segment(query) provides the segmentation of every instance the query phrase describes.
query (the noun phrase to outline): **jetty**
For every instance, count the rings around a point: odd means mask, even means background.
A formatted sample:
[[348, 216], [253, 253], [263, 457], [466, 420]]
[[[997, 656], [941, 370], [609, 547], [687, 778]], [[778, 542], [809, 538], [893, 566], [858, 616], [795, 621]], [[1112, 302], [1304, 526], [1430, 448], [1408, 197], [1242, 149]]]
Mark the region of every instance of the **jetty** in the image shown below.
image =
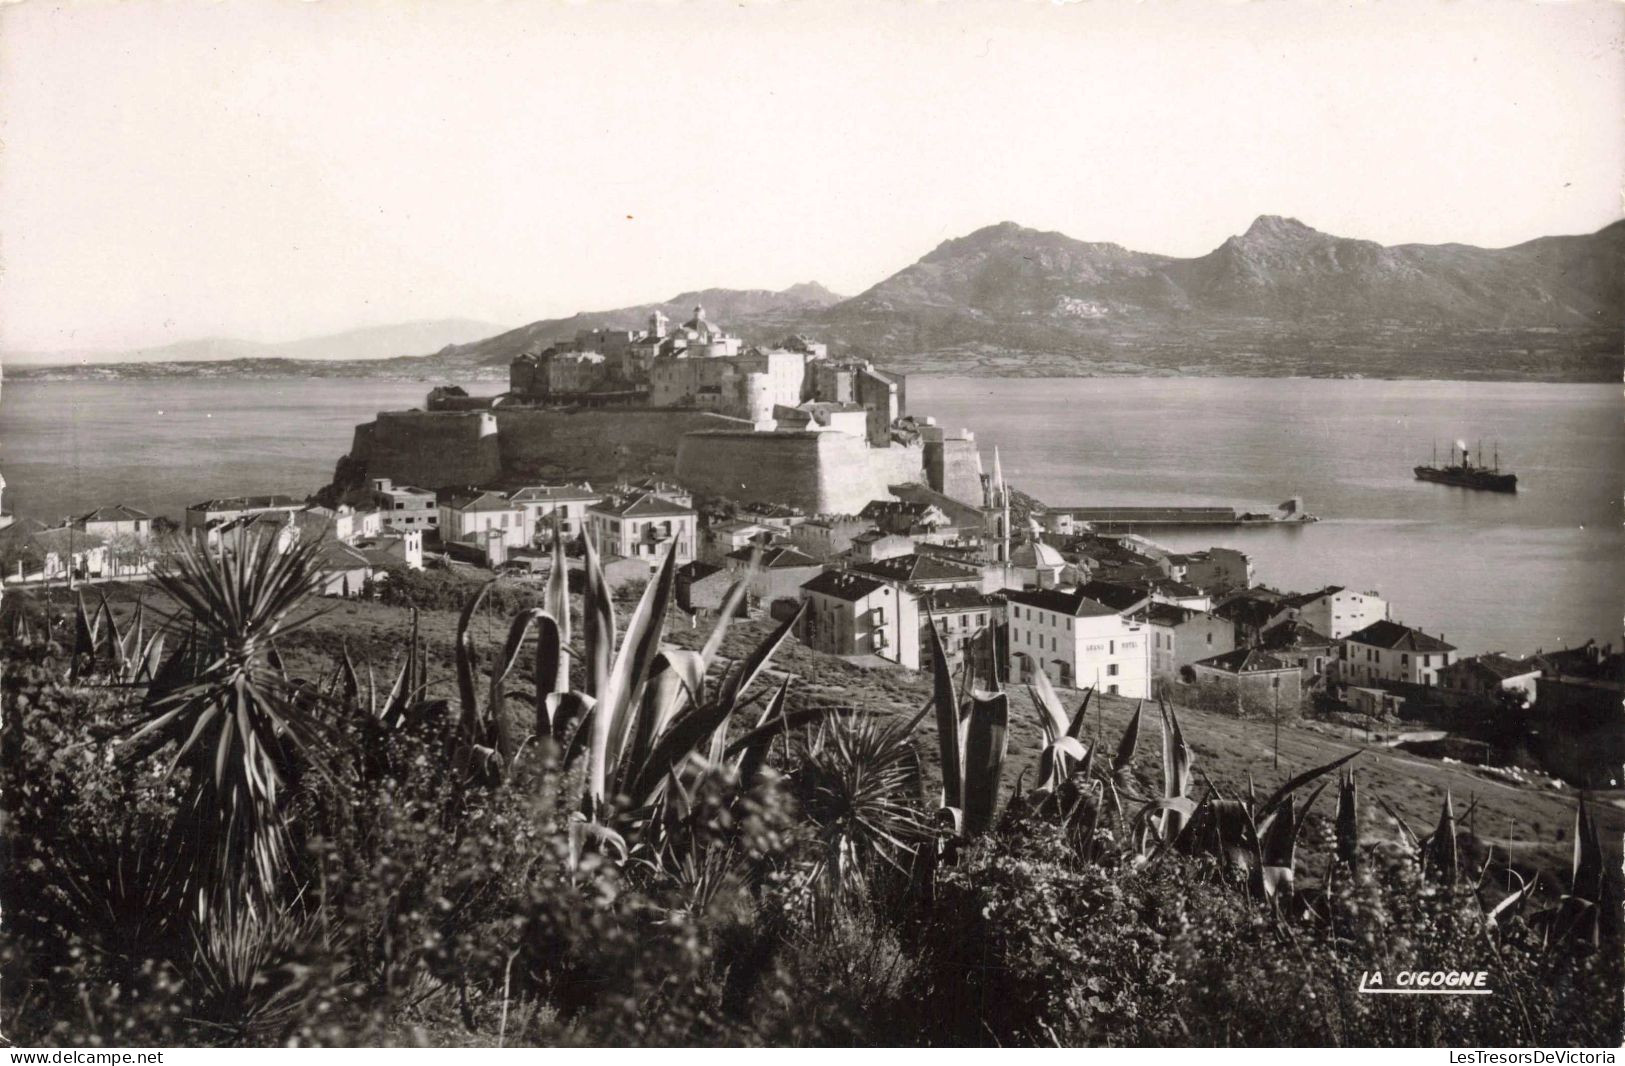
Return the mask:
[[1274, 512], [1245, 511], [1234, 507], [1214, 506], [1067, 506], [1046, 508], [1049, 514], [1066, 514], [1075, 522], [1088, 524], [1098, 530], [1174, 527], [1222, 527], [1268, 525], [1301, 525], [1318, 521], [1318, 516], [1303, 511], [1301, 498], [1296, 497], [1285, 502]]

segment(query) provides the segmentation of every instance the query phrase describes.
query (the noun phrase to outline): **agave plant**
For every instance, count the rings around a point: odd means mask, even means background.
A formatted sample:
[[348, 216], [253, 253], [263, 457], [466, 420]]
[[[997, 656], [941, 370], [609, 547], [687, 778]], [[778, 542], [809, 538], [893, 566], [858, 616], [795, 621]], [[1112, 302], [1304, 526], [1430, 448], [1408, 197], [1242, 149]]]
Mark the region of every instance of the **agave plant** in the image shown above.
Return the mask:
[[273, 659], [273, 641], [307, 623], [313, 615], [290, 619], [319, 586], [318, 543], [301, 544], [282, 554], [268, 541], [248, 541], [235, 553], [215, 553], [194, 542], [181, 543], [155, 581], [178, 605], [191, 634], [157, 670], [122, 746], [122, 758], [136, 761], [173, 745], [168, 773], [187, 769], [176, 837], [189, 845], [188, 884], [205, 910], [216, 904], [271, 899], [288, 868], [286, 810], [290, 794], [307, 770], [321, 771], [333, 740], [329, 725], [309, 702], [300, 700]]
[[952, 826], [957, 836], [974, 837], [991, 829], [1000, 806], [1003, 766], [1007, 750], [1008, 696], [999, 690], [996, 674], [989, 678], [989, 690], [976, 689], [973, 675], [970, 696], [961, 704], [938, 632], [930, 626], [932, 636], [933, 694], [943, 784], [941, 821]]
[[[662, 831], [671, 824], [661, 806], [669, 791], [690, 771], [727, 766], [749, 784], [775, 735], [838, 712], [828, 708], [785, 709], [785, 686], [768, 702], [762, 718], [742, 735], [730, 738], [730, 726], [737, 713], [757, 697], [746, 697], [801, 616], [799, 612], [783, 622], [744, 659], [711, 678], [729, 624], [742, 603], [752, 573], [746, 572], [727, 594], [717, 625], [699, 652], [663, 644], [675, 583], [677, 557], [668, 548], [618, 639], [614, 604], [592, 541], [583, 532], [584, 561], [582, 687], [571, 687], [569, 595], [562, 546], [555, 537], [554, 566], [544, 593], [544, 607], [523, 610], [513, 617], [506, 641], [491, 666], [488, 697], [482, 702], [476, 683], [480, 663], [469, 629], [485, 589], [466, 604], [457, 633], [459, 762], [486, 785], [500, 785], [528, 737], [547, 737], [559, 746], [563, 770], [584, 766], [580, 813], [570, 829], [575, 851], [595, 847], [621, 857], [632, 852], [627, 836], [640, 832], [646, 854], [663, 854]], [[533, 633], [534, 728], [522, 735], [507, 712], [506, 684]]]

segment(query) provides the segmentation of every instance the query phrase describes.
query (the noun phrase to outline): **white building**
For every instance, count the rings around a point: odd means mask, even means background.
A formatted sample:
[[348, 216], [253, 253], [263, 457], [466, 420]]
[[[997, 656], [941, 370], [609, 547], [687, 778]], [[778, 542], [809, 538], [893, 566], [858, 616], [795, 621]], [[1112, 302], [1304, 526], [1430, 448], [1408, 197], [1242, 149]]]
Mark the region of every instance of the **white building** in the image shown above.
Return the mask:
[[555, 520], [558, 529], [567, 541], [579, 535], [586, 526], [586, 515], [588, 507], [601, 501], [604, 495], [593, 490], [590, 484], [552, 486], [542, 485], [523, 488], [509, 496], [510, 502], [523, 508], [526, 515], [526, 524], [533, 532], [533, 536], [551, 544]]
[[801, 585], [801, 597], [808, 604], [799, 626], [798, 636], [809, 648], [835, 655], [875, 655], [915, 670], [921, 663], [920, 626], [917, 599], [905, 589], [868, 576], [848, 571], [825, 571]]
[[1438, 638], [1395, 622], [1381, 620], [1347, 636], [1343, 641], [1337, 666], [1340, 679], [1347, 682], [1368, 685], [1381, 680], [1431, 686], [1436, 682], [1439, 669], [1450, 664], [1455, 647]]
[[213, 499], [189, 506], [185, 513], [184, 528], [188, 531], [204, 529], [241, 518], [262, 515], [277, 515], [290, 516], [305, 506], [305, 501], [286, 495], [269, 495]]
[[1374, 592], [1357, 592], [1338, 586], [1330, 586], [1316, 592], [1291, 596], [1282, 601], [1277, 612], [1265, 628], [1290, 620], [1300, 621], [1316, 631], [1338, 640], [1389, 617], [1389, 604]]
[[83, 531], [104, 538], [124, 536], [144, 540], [152, 535], [152, 516], [140, 510], [122, 505], [114, 505], [100, 508], [74, 520], [74, 526]]
[[1096, 687], [1100, 693], [1130, 697], [1150, 696], [1151, 659], [1149, 630], [1145, 624], [1077, 592], [1047, 589], [1008, 592], [1010, 679], [1016, 683], [1029, 675], [1029, 660], [1059, 686], [1071, 688]]
[[587, 532], [600, 556], [638, 558], [646, 560], [652, 565], [660, 558], [668, 542], [673, 542], [678, 565], [695, 559], [697, 536], [697, 514], [693, 509], [650, 492], [640, 492], [614, 499], [603, 500], [588, 506], [586, 512]]
[[425, 531], [438, 529], [439, 521], [438, 501], [433, 491], [412, 486], [397, 486], [388, 478], [372, 479], [372, 491], [380, 507], [382, 528], [393, 531]]
[[474, 489], [448, 492], [439, 501], [439, 530], [442, 543], [456, 542], [475, 545], [483, 550], [487, 550], [493, 532], [499, 534], [501, 544], [506, 548], [527, 547], [532, 541], [532, 532], [526, 527], [526, 511], [498, 492]]

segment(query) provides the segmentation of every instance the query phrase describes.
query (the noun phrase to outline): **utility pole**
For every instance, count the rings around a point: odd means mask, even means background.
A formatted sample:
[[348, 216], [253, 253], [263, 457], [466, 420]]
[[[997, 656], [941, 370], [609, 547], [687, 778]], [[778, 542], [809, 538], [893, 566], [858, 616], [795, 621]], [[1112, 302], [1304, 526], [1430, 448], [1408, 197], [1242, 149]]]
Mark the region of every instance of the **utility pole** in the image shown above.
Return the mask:
[[1273, 678], [1274, 700], [1274, 724], [1273, 769], [1279, 771], [1280, 718], [1280, 704], [1279, 700], [1280, 688], [1280, 677]]

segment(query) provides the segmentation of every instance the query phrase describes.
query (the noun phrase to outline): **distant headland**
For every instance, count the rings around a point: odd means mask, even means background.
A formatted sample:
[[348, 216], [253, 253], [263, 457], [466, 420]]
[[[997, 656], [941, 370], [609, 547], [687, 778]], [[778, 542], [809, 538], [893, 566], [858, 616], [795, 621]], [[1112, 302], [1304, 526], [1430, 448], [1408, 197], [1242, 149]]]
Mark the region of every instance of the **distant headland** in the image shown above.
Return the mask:
[[62, 366], [11, 357], [6, 373], [16, 379], [212, 377], [372, 377], [430, 381], [501, 380], [515, 357], [614, 323], [643, 321], [655, 311], [679, 321], [698, 303], [728, 322], [747, 343], [763, 345], [789, 334], [819, 335], [834, 354], [912, 373], [1018, 376], [1289, 376], [1617, 382], [1625, 365], [1625, 220], [1591, 234], [1543, 237], [1499, 250], [1456, 244], [1390, 246], [1323, 233], [1294, 219], [1263, 216], [1204, 256], [1176, 258], [1000, 223], [947, 242], [862, 293], [845, 298], [811, 281], [784, 289], [705, 289], [646, 304], [550, 319], [464, 341], [471, 324], [458, 322], [457, 340], [433, 349], [403, 338], [393, 358], [347, 357], [335, 337], [274, 347], [222, 341], [123, 355], [99, 353]]

